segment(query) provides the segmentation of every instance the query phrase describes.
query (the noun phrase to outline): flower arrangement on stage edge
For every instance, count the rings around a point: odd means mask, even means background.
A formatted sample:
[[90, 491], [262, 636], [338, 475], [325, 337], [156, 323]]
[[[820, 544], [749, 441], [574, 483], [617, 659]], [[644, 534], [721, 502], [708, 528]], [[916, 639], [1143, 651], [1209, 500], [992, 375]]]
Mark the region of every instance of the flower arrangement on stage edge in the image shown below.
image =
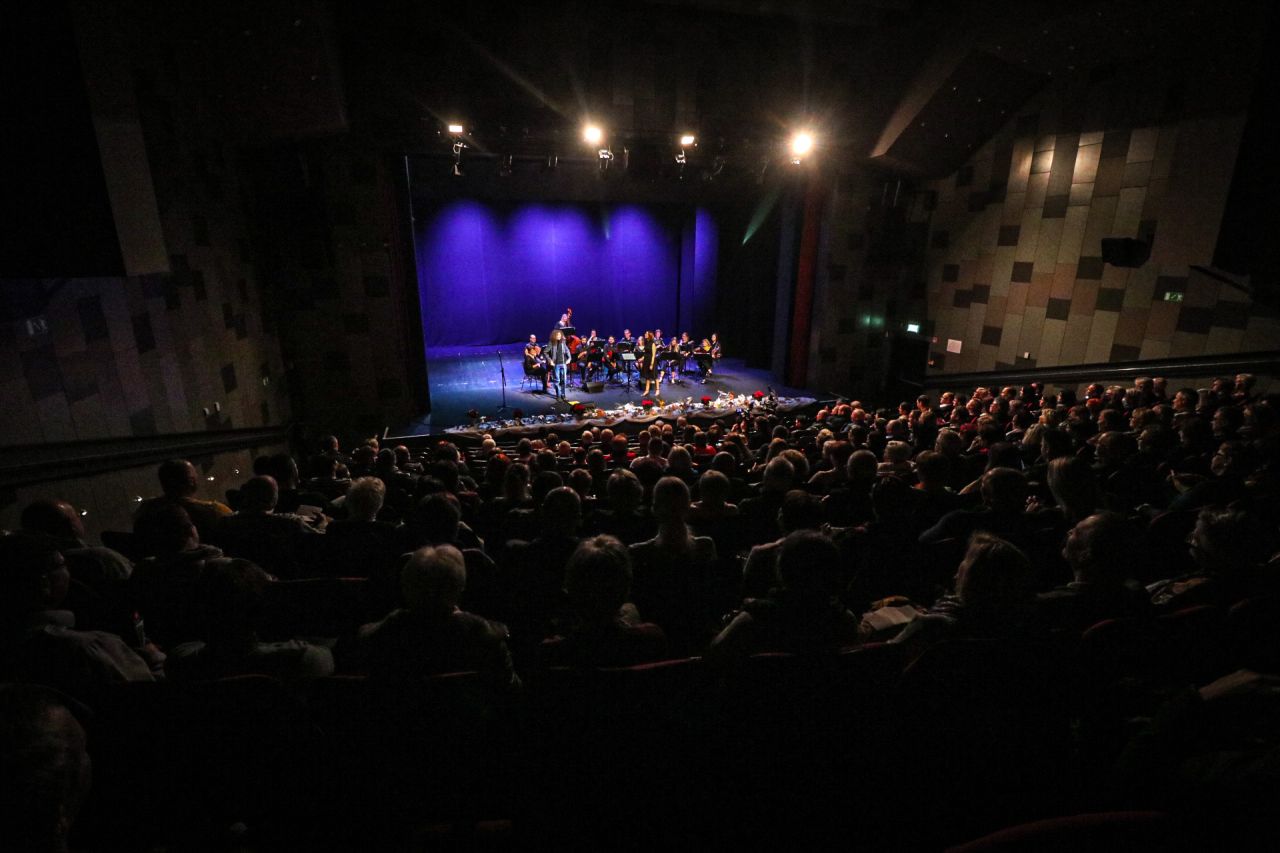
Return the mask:
[[703, 406], [706, 407], [711, 403], [712, 398], [707, 395], [703, 395], [700, 399]]
[[763, 399], [765, 395], [763, 391], [759, 390], [755, 390], [752, 395], [755, 400], [759, 400]]
[[645, 409], [651, 409], [655, 405], [653, 400], [649, 399], [643, 399], [641, 402], [641, 406]]
[[585, 404], [578, 402], [571, 405], [571, 411], [574, 415], [581, 416], [586, 410]]

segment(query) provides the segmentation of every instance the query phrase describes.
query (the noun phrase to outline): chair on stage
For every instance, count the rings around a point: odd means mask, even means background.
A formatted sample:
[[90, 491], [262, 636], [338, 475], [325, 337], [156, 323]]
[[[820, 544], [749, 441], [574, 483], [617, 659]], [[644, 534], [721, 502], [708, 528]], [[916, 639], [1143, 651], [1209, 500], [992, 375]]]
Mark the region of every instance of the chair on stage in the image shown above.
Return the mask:
[[521, 381], [520, 390], [537, 390], [543, 386], [542, 375], [537, 373], [526, 363], [524, 366], [524, 374]]

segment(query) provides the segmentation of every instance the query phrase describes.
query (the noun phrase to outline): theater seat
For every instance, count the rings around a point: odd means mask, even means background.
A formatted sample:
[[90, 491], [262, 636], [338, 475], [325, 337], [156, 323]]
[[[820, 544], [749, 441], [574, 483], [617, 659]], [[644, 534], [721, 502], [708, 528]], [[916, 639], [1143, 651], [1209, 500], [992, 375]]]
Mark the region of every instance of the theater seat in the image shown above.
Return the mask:
[[313, 578], [300, 580], [280, 581], [269, 584], [260, 632], [265, 640], [279, 640], [300, 637], [340, 637], [353, 633], [362, 623], [386, 615], [371, 608], [369, 581], [363, 578]]

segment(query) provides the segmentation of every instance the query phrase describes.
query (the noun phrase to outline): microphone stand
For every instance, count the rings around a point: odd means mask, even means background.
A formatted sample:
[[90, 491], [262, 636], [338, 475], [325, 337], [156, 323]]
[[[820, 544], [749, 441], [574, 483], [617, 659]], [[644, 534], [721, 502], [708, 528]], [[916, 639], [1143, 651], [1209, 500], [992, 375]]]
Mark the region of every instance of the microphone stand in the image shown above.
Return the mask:
[[501, 350], [497, 350], [496, 354], [500, 368], [502, 395], [501, 404], [497, 411], [501, 413], [508, 409], [506, 397], [506, 389], [505, 366], [502, 357]]

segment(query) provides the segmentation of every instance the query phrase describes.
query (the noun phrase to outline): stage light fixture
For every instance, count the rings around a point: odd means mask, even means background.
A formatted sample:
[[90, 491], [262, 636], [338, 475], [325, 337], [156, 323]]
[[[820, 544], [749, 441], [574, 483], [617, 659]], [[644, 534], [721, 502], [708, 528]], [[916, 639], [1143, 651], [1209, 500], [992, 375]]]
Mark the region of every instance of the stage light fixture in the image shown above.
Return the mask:
[[799, 163], [801, 159], [812, 152], [814, 145], [814, 138], [808, 131], [799, 131], [793, 135], [790, 144], [790, 148], [793, 160], [793, 163]]
[[460, 124], [450, 123], [447, 127], [449, 133], [457, 135], [465, 132], [464, 126]]
[[680, 143], [682, 147], [689, 147], [694, 145], [696, 140], [695, 136], [691, 134], [685, 134], [680, 137]]
[[920, 325], [916, 323], [909, 323], [905, 326], [908, 333], [920, 333]]
[[604, 138], [604, 131], [598, 125], [592, 124], [586, 124], [583, 130], [583, 137], [586, 143], [594, 147], [600, 146]]

